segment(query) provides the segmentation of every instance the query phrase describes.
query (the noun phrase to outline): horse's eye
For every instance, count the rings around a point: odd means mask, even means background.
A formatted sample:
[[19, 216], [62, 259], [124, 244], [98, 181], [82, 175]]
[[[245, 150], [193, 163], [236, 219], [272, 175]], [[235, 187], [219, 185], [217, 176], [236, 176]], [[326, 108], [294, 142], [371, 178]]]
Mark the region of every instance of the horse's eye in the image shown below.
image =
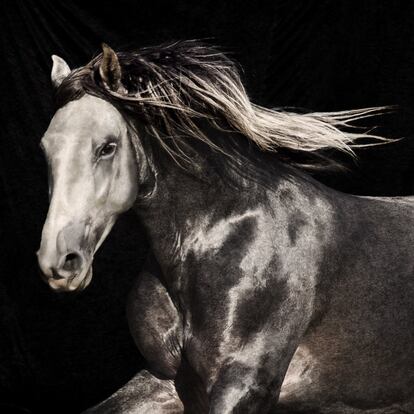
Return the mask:
[[102, 158], [107, 158], [113, 155], [114, 154], [117, 147], [117, 144], [113, 142], [111, 142], [104, 145], [104, 146], [100, 148], [99, 153], [99, 157]]

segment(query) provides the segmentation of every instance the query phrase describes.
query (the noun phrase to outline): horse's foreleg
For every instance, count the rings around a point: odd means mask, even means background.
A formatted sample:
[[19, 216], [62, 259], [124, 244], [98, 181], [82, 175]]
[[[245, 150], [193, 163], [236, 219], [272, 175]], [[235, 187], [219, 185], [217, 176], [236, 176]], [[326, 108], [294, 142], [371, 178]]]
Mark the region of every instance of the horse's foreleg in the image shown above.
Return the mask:
[[151, 370], [159, 373], [166, 378], [174, 379], [181, 364], [183, 335], [182, 321], [179, 313], [161, 280], [161, 271], [154, 257], [150, 255], [144, 268], [130, 291], [127, 309], [127, 316], [131, 334], [139, 350], [146, 360]]
[[[209, 386], [210, 414], [232, 414], [239, 413], [248, 414], [259, 413], [264, 414], [269, 412], [272, 407], [276, 406], [285, 374], [291, 359], [307, 326], [308, 317], [304, 316], [302, 312], [306, 313], [306, 309], [289, 309], [289, 304], [285, 306], [281, 305], [279, 312], [270, 316], [276, 323], [268, 325], [245, 341], [237, 333], [228, 339], [227, 343], [222, 345], [223, 354], [227, 356], [215, 372], [214, 380]], [[233, 344], [240, 343], [239, 349], [234, 349]], [[225, 351], [226, 346], [230, 351]]]
[[210, 414], [230, 414], [241, 413], [245, 414], [268, 413], [271, 408], [276, 406], [281, 384], [281, 380], [272, 378], [267, 373], [263, 372], [264, 368], [245, 365], [244, 363], [232, 361], [222, 367], [210, 393]]
[[184, 409], [181, 401], [177, 394], [173, 380], [168, 380], [159, 378], [148, 371], [143, 370], [134, 377], [123, 387], [103, 402], [92, 408], [87, 410], [84, 414], [161, 414], [182, 414]]
[[176, 390], [175, 384], [178, 371], [181, 365], [182, 324], [178, 313], [166, 289], [159, 279], [160, 271], [154, 258], [150, 256], [145, 267], [132, 288], [129, 297], [127, 311], [129, 325], [131, 333], [139, 349], [150, 367], [150, 371], [141, 371], [122, 388], [102, 403], [87, 411], [88, 414], [148, 414], [165, 413], [172, 414], [184, 412], [183, 404]]

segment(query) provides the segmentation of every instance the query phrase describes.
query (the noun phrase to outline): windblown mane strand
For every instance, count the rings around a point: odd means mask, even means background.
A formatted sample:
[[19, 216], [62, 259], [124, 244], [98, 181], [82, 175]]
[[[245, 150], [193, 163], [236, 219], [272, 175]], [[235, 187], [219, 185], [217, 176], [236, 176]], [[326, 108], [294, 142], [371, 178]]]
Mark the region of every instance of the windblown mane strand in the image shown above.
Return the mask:
[[[103, 55], [96, 57], [85, 66], [73, 71], [57, 90], [56, 98], [58, 107], [87, 93], [106, 99], [120, 109], [129, 119], [141, 121], [148, 133], [154, 137], [162, 148], [166, 151], [179, 163], [192, 164], [191, 139], [200, 140], [216, 150], [228, 153], [222, 146], [204, 132], [200, 125], [206, 120], [218, 129], [240, 134], [252, 142], [262, 151], [282, 153], [285, 160], [292, 154], [291, 163], [295, 164], [295, 154], [304, 154], [306, 161], [299, 166], [306, 168], [324, 167], [333, 165], [325, 154], [327, 150], [338, 150], [353, 156], [355, 147], [377, 144], [388, 140], [369, 133], [356, 133], [354, 127], [356, 121], [382, 113], [388, 108], [383, 107], [334, 112], [320, 112], [301, 114], [264, 108], [251, 102], [242, 84], [236, 64], [224, 54], [215, 48], [196, 41], [182, 41], [130, 52], [117, 52], [122, 71], [122, 83], [128, 93], [113, 92], [103, 85], [99, 75], [99, 66]], [[361, 138], [371, 138], [371, 142], [360, 143]]]

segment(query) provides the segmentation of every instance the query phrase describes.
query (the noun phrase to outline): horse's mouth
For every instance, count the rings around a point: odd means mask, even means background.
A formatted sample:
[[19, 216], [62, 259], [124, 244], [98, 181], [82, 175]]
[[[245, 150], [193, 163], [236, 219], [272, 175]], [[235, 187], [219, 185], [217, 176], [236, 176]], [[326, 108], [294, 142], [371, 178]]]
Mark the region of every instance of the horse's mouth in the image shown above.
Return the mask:
[[74, 277], [70, 278], [50, 278], [46, 281], [51, 289], [56, 292], [72, 292], [81, 291], [85, 289], [90, 283], [92, 278], [93, 269], [91, 263], [87, 269], [83, 271], [78, 275]]

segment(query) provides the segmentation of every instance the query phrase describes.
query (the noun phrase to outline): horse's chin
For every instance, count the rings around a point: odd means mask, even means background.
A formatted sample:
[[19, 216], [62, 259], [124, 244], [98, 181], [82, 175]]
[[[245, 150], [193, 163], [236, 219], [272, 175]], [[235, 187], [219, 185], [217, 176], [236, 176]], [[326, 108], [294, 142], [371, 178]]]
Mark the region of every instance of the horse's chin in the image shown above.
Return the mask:
[[48, 280], [49, 287], [53, 290], [57, 292], [70, 292], [81, 291], [85, 289], [90, 283], [92, 279], [93, 269], [91, 264], [88, 269], [79, 275], [72, 279], [68, 279], [64, 278], [60, 279], [54, 279], [52, 278]]

